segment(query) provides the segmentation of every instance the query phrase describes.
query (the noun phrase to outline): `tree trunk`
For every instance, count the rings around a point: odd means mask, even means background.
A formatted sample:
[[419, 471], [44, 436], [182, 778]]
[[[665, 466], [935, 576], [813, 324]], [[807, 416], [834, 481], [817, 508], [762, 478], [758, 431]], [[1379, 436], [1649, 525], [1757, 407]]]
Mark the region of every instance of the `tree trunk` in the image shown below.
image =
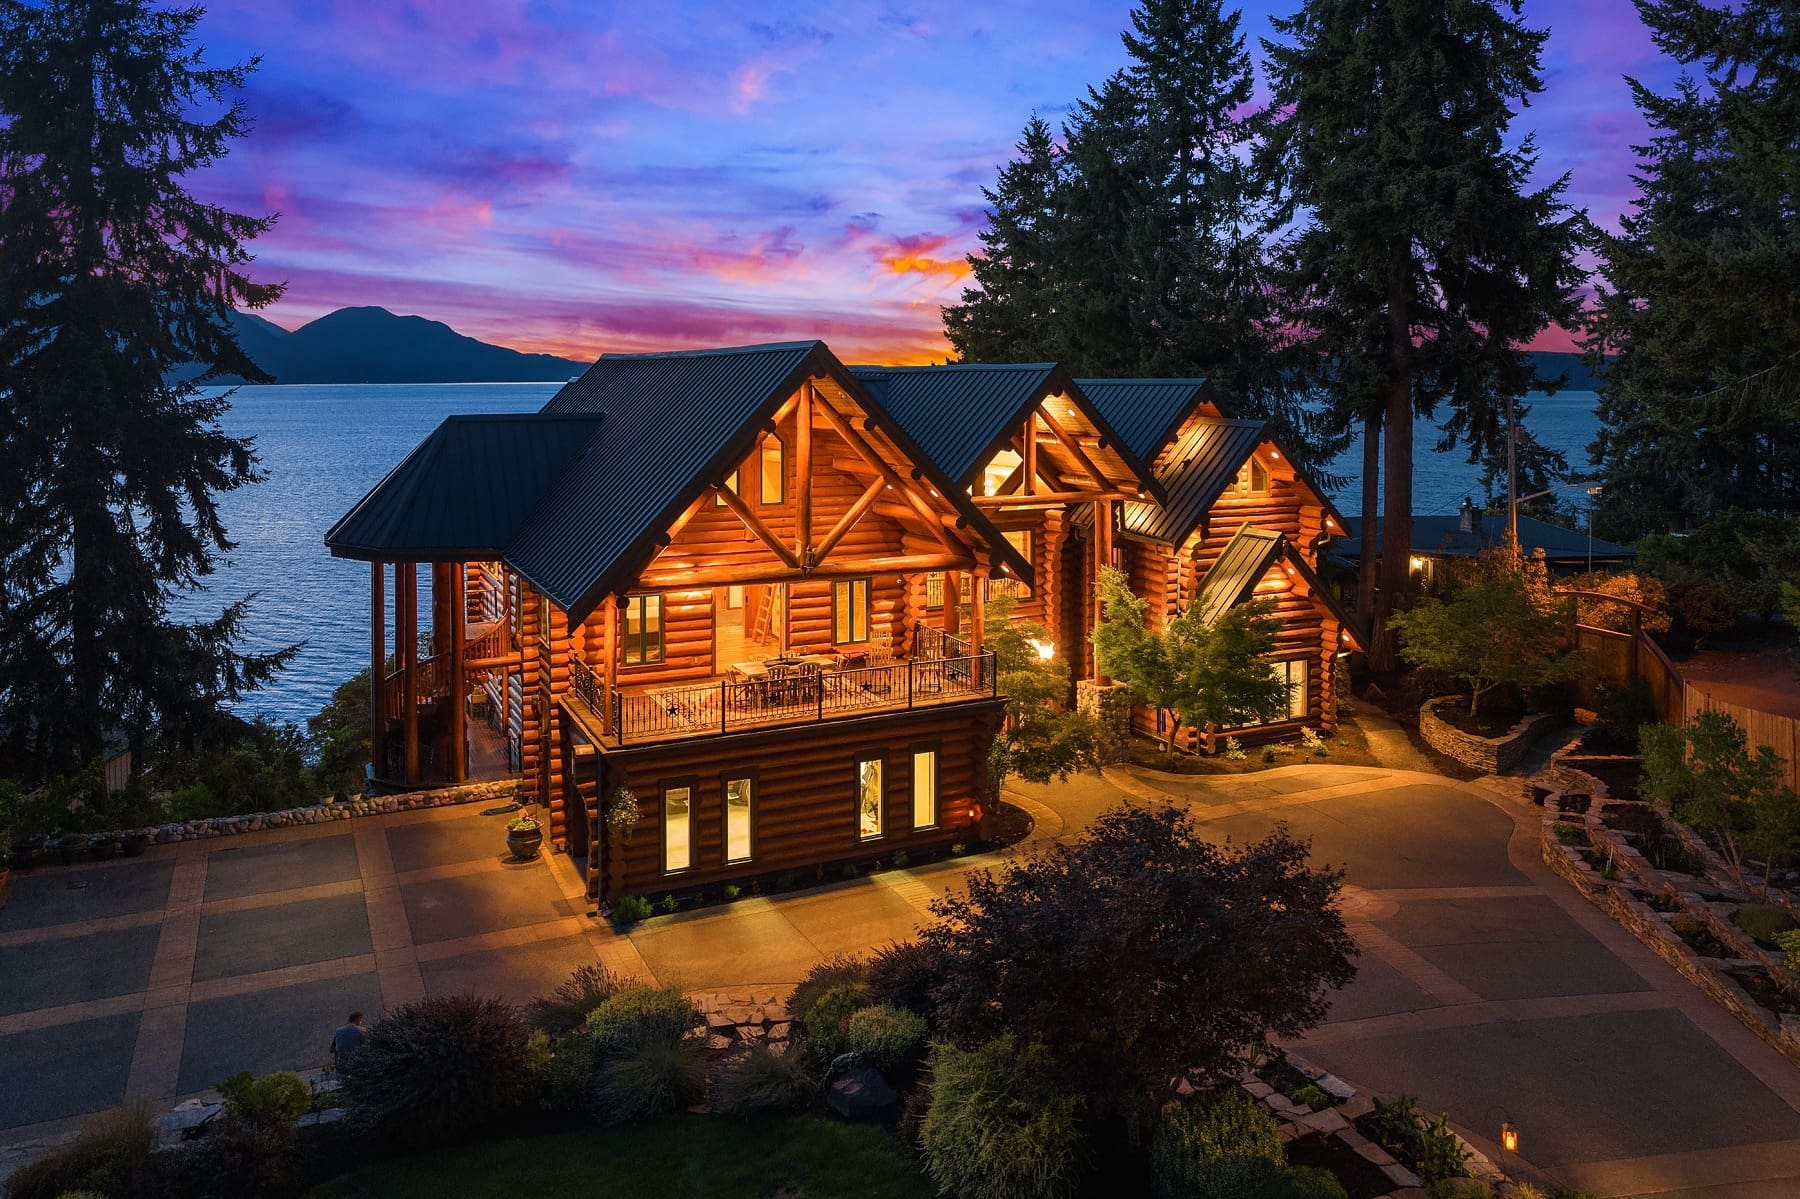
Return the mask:
[[1179, 720], [1171, 713], [1165, 743], [1166, 759], [1169, 763], [1173, 763], [1175, 759], [1177, 737], [1180, 726]]
[[1380, 509], [1380, 482], [1382, 413], [1372, 412], [1364, 419], [1362, 497], [1356, 610], [1366, 621], [1373, 617], [1379, 542], [1377, 527], [1377, 515]]
[[1394, 641], [1386, 623], [1409, 588], [1412, 529], [1412, 348], [1409, 307], [1412, 266], [1410, 245], [1402, 244], [1394, 249], [1387, 279], [1387, 369], [1381, 558], [1381, 573], [1372, 625], [1370, 663], [1375, 670], [1391, 670], [1398, 664]]

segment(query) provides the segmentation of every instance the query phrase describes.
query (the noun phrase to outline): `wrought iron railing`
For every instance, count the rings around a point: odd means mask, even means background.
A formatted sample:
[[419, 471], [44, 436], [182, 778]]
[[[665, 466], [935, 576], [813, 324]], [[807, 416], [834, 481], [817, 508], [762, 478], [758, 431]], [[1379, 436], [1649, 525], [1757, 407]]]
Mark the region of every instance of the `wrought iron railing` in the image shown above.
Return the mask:
[[919, 623], [915, 633], [915, 657], [922, 659], [945, 659], [971, 656], [974, 652], [967, 640], [943, 630]]
[[746, 680], [654, 689], [634, 695], [612, 692], [608, 732], [622, 742], [714, 735], [884, 711], [913, 709], [997, 694], [997, 672], [992, 651], [949, 658], [916, 659], [889, 665]]

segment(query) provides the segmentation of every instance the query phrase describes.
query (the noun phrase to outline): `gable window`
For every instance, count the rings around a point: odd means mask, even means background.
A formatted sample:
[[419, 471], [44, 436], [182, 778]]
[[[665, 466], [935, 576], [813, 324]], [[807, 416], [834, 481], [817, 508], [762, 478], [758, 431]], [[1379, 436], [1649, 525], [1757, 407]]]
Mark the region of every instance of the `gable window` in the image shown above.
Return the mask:
[[728, 779], [724, 787], [725, 825], [725, 859], [727, 863], [748, 862], [752, 857], [752, 780], [748, 778]]
[[663, 596], [659, 593], [629, 595], [625, 602], [625, 627], [622, 653], [625, 666], [661, 663], [664, 659], [663, 623], [664, 607]]
[[1238, 495], [1256, 495], [1267, 494], [1269, 490], [1269, 475], [1267, 469], [1260, 460], [1253, 457], [1239, 469], [1234, 489]]
[[1290, 658], [1271, 662], [1271, 670], [1275, 677], [1289, 686], [1286, 708], [1275, 716], [1276, 721], [1305, 719], [1308, 714], [1308, 658]]
[[921, 749], [912, 752], [912, 810], [913, 829], [918, 830], [935, 827], [938, 822], [938, 755], [935, 749]]
[[833, 645], [863, 644], [869, 641], [870, 613], [870, 580], [866, 578], [854, 578], [834, 581], [832, 611]]
[[[734, 470], [726, 479], [723, 484], [724, 489], [730, 491], [735, 494], [739, 492], [739, 472]], [[715, 492], [714, 499], [714, 508], [725, 508], [727, 504], [723, 496]]]
[[884, 825], [884, 774], [882, 758], [877, 757], [859, 759], [856, 764], [856, 778], [859, 839], [866, 840], [881, 837]]
[[779, 505], [785, 500], [784, 445], [778, 435], [771, 433], [763, 437], [760, 453], [760, 502], [764, 505]]
[[663, 867], [665, 874], [687, 870], [692, 865], [691, 804], [692, 790], [690, 786], [666, 787], [663, 793]]

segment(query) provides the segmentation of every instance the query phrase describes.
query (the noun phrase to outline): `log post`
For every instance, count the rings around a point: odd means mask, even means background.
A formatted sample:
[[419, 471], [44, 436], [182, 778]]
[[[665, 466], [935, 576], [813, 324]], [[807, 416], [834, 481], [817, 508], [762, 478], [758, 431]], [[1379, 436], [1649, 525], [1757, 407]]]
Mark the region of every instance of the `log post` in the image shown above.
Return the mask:
[[946, 569], [943, 573], [944, 603], [944, 630], [952, 636], [960, 636], [961, 628], [961, 616], [960, 609], [961, 601], [960, 572]]
[[385, 641], [386, 635], [385, 562], [371, 562], [371, 695], [370, 710], [371, 722], [370, 737], [371, 757], [375, 778], [381, 778], [387, 775], [386, 750], [386, 654]]
[[419, 732], [417, 682], [418, 610], [416, 563], [408, 562], [396, 565], [396, 637], [402, 680], [403, 745], [405, 781], [409, 786], [416, 786], [420, 780]]
[[811, 565], [813, 493], [813, 410], [816, 399], [813, 384], [809, 380], [802, 383], [796, 415], [796, 464], [795, 475], [796, 497], [796, 531], [795, 556], [805, 569]]
[[[1094, 573], [1090, 590], [1094, 598], [1093, 629], [1097, 631], [1102, 619], [1102, 606], [1099, 599], [1099, 581], [1102, 570], [1111, 564], [1113, 555], [1113, 503], [1105, 500], [1094, 503]], [[1108, 681], [1100, 667], [1096, 653], [1094, 658], [1093, 675], [1094, 683], [1104, 687]]]
[[1023, 492], [1027, 495], [1034, 495], [1037, 490], [1037, 452], [1035, 410], [1027, 414], [1023, 432], [1022, 450]]
[[983, 650], [985, 615], [985, 597], [988, 574], [986, 568], [978, 566], [972, 577], [970, 598], [971, 612], [969, 643], [971, 653], [978, 654]]
[[445, 601], [450, 613], [449, 755], [450, 782], [459, 783], [466, 781], [468, 759], [466, 718], [467, 714], [466, 651], [466, 592], [467, 570], [463, 564], [454, 564], [451, 572], [451, 585]]

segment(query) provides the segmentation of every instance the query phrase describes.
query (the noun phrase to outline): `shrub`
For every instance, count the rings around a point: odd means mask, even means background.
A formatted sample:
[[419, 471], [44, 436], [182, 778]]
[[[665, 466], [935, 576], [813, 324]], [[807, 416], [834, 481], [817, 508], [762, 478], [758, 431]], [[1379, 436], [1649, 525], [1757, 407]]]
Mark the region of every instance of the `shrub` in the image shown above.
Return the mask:
[[571, 1112], [585, 1108], [589, 1100], [595, 1053], [594, 1037], [584, 1028], [578, 1028], [563, 1035], [551, 1044], [549, 1061], [543, 1072], [542, 1080], [544, 1104], [553, 1110]]
[[1413, 1097], [1402, 1095], [1391, 1101], [1376, 1101], [1374, 1109], [1364, 1120], [1364, 1130], [1369, 1138], [1408, 1165], [1427, 1183], [1465, 1176], [1466, 1151], [1447, 1125], [1447, 1116], [1441, 1115], [1433, 1122], [1421, 1116]]
[[634, 924], [649, 918], [654, 910], [649, 898], [639, 895], [624, 895], [616, 906], [616, 917], [623, 924]]
[[1049, 1054], [1039, 1045], [1018, 1046], [1010, 1036], [1001, 1036], [969, 1052], [944, 1043], [934, 1048], [931, 1067], [931, 1099], [919, 1133], [926, 1171], [942, 1191], [967, 1199], [1058, 1199], [1074, 1194], [1080, 1166], [1081, 1138], [1077, 1120], [1079, 1099], [1051, 1092], [1045, 1084]]
[[707, 1060], [704, 1042], [659, 1024], [640, 1025], [635, 1036], [604, 1054], [597, 1054], [593, 1080], [594, 1112], [603, 1124], [621, 1124], [675, 1112], [697, 1103], [705, 1097]]
[[701, 1014], [691, 1001], [674, 986], [655, 987], [645, 984], [633, 984], [621, 988], [599, 1004], [589, 1016], [585, 1027], [592, 1040], [595, 1054], [602, 1057], [637, 1041], [683, 1036], [701, 1022]]
[[848, 1050], [847, 1024], [852, 1014], [869, 1005], [871, 994], [868, 984], [861, 982], [845, 982], [826, 990], [813, 1001], [802, 1024], [804, 1043], [811, 1054], [822, 1064]]
[[935, 967], [929, 950], [921, 941], [913, 940], [904, 942], [895, 942], [874, 951], [867, 964], [867, 978], [872, 997], [877, 1002], [890, 1004], [924, 1015], [929, 1015], [931, 1008], [930, 990], [935, 976]]
[[1630, 755], [1637, 754], [1640, 731], [1644, 725], [1656, 723], [1657, 716], [1653, 697], [1647, 682], [1640, 678], [1619, 687], [1603, 683], [1597, 687], [1595, 698], [1595, 721], [1584, 738], [1586, 746], [1596, 751]]
[[1778, 936], [1800, 926], [1784, 908], [1771, 905], [1748, 905], [1737, 908], [1732, 914], [1732, 921], [1755, 941], [1769, 948], [1779, 948]]
[[89, 1190], [105, 1195], [128, 1195], [136, 1192], [149, 1172], [157, 1135], [154, 1110], [148, 1102], [135, 1101], [88, 1118], [75, 1137], [13, 1173], [5, 1182], [12, 1199], [55, 1199], [69, 1191]]
[[1277, 1123], [1267, 1109], [1233, 1088], [1198, 1097], [1164, 1110], [1151, 1145], [1152, 1191], [1162, 1199], [1259, 1199], [1283, 1170], [1284, 1156]]
[[1726, 631], [1735, 626], [1742, 614], [1730, 592], [1718, 584], [1704, 582], [1695, 584], [1685, 589], [1675, 604], [1683, 625], [1695, 635], [1698, 643], [1710, 635]]
[[1784, 954], [1784, 963], [1790, 971], [1800, 972], [1800, 929], [1777, 934], [1776, 941], [1777, 946]]
[[340, 1070], [346, 1109], [355, 1122], [396, 1145], [426, 1148], [454, 1141], [517, 1109], [527, 1099], [533, 1082], [526, 1054], [529, 1031], [518, 1009], [500, 999], [463, 995], [424, 998], [396, 1009], [372, 1027], [360, 1049]]
[[1236, 737], [1226, 737], [1223, 755], [1227, 761], [1244, 761], [1247, 756], [1243, 749], [1241, 744]]
[[669, 892], [657, 906], [658, 910], [666, 914], [675, 914], [679, 909], [679, 903], [674, 894]]
[[1555, 835], [1558, 841], [1565, 846], [1585, 848], [1592, 844], [1591, 837], [1586, 825], [1567, 821], [1556, 821], [1553, 826]]
[[721, 888], [723, 897], [728, 902], [734, 901], [741, 895], [742, 891], [740, 886], [736, 884], [726, 884]]
[[294, 1124], [273, 1119], [250, 1119], [234, 1113], [213, 1125], [196, 1153], [184, 1165], [186, 1175], [178, 1192], [188, 1199], [287, 1199], [302, 1192], [302, 1170], [297, 1129]]
[[1313, 1111], [1320, 1111], [1333, 1105], [1333, 1098], [1318, 1086], [1309, 1084], [1296, 1090], [1289, 1098], [1294, 1102], [1303, 1104]]
[[818, 963], [807, 972], [793, 990], [788, 1002], [788, 1007], [793, 1019], [803, 1024], [807, 1021], [814, 1004], [824, 993], [842, 984], [851, 983], [866, 986], [869, 979], [869, 967], [860, 959], [851, 955], [839, 954]]
[[748, 1114], [795, 1109], [805, 1104], [813, 1094], [814, 1084], [801, 1055], [791, 1052], [776, 1054], [766, 1043], [758, 1042], [751, 1049], [748, 1055], [732, 1067], [722, 1078], [719, 1089], [720, 1108], [735, 1114]]
[[620, 989], [622, 983], [607, 968], [597, 963], [589, 963], [578, 967], [561, 983], [547, 995], [535, 998], [526, 1005], [525, 1016], [530, 1025], [552, 1037], [558, 1036], [582, 1025], [594, 1009]]
[[1269, 1199], [1348, 1199], [1347, 1191], [1334, 1175], [1325, 1169], [1303, 1166], [1290, 1166], [1280, 1175], [1268, 1193]]
[[1273, 764], [1277, 759], [1277, 753], [1276, 748], [1272, 745], [1265, 745], [1262, 750], [1262, 761], [1266, 764]]
[[306, 1084], [292, 1072], [276, 1072], [257, 1078], [246, 1072], [238, 1072], [225, 1080], [218, 1086], [227, 1111], [251, 1123], [285, 1125], [294, 1125], [311, 1107], [311, 1093]]
[[863, 1055], [865, 1062], [886, 1075], [915, 1066], [924, 1057], [929, 1031], [925, 1019], [914, 1012], [887, 1004], [879, 1004], [854, 1011], [844, 1024], [843, 1049]]

